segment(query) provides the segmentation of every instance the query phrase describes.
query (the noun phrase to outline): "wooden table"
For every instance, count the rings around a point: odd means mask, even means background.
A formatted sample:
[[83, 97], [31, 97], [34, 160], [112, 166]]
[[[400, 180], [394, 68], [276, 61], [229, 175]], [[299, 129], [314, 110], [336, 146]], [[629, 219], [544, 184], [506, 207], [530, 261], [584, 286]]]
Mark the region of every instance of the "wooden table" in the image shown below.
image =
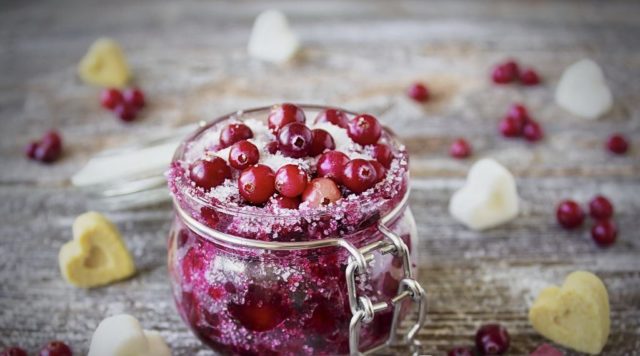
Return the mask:
[[[82, 194], [71, 187], [68, 179], [94, 152], [199, 119], [208, 119], [233, 110], [286, 100], [330, 104], [376, 113], [405, 140], [412, 154], [413, 187], [411, 206], [419, 225], [421, 243], [419, 253], [420, 280], [430, 295], [429, 323], [418, 333], [426, 354], [442, 354], [454, 345], [470, 345], [480, 323], [498, 321], [507, 327], [512, 336], [511, 354], [526, 354], [544, 341], [529, 325], [526, 311], [540, 289], [551, 283], [560, 283], [566, 274], [579, 268], [596, 272], [608, 286], [611, 303], [612, 330], [604, 355], [631, 355], [640, 353], [640, 161], [638, 157], [640, 126], [640, 3], [631, 1], [586, 2], [508, 1], [485, 2], [471, 1], [404, 2], [360, 1], [284, 2], [122, 1], [87, 1], [29, 2], [13, 0], [0, 4], [0, 155], [0, 347], [19, 343], [33, 352], [50, 339], [65, 339], [80, 354], [85, 354], [92, 331], [104, 316], [119, 312], [135, 314], [147, 328], [160, 330], [177, 355], [211, 354], [183, 327], [170, 298], [165, 262], [165, 240], [171, 215], [171, 205], [107, 213], [122, 231], [139, 267], [138, 276], [128, 281], [90, 291], [74, 289], [62, 281], [57, 266], [57, 251], [70, 237], [72, 219], [88, 208]], [[516, 174], [523, 207], [520, 217], [507, 225], [482, 233], [471, 232], [450, 217], [446, 207], [452, 192], [461, 186], [469, 166], [479, 157], [494, 157]], [[99, 107], [97, 90], [79, 83], [73, 68], [91, 42], [99, 36], [112, 36], [124, 45], [138, 84], [147, 92], [149, 104], [140, 121], [125, 126]], [[553, 102], [553, 89], [564, 66], [588, 55], [603, 65], [617, 101], [611, 113], [599, 121], [582, 121], [561, 110]], [[272, 6], [286, 11], [305, 46], [300, 58], [287, 66], [263, 64], [247, 57], [245, 47], [254, 15]], [[556, 226], [554, 207], [561, 198], [570, 197], [584, 203], [600, 192], [614, 200], [620, 240], [606, 251], [593, 245], [587, 227], [569, 234]], [[515, 100], [525, 102], [547, 132], [544, 142], [533, 145], [500, 137], [495, 128], [500, 117]], [[540, 87], [525, 89], [517, 86], [493, 87], [487, 78], [490, 66], [510, 55], [539, 69], [546, 82]], [[65, 140], [65, 158], [50, 167], [24, 159], [22, 146], [52, 126], [61, 130]], [[612, 157], [602, 149], [603, 141], [613, 131], [624, 131], [636, 146], [626, 157]], [[415, 79], [428, 82], [435, 96], [425, 107], [414, 104], [404, 96], [405, 87]], [[468, 137], [475, 149], [474, 158], [459, 162], [446, 156], [449, 143], [457, 136]]]

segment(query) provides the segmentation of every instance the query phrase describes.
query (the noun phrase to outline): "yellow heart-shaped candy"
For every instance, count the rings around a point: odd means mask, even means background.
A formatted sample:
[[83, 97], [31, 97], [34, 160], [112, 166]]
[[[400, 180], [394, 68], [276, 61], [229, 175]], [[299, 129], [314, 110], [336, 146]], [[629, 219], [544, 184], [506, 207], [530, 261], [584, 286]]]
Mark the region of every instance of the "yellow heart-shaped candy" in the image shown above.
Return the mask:
[[78, 65], [78, 74], [82, 80], [89, 84], [106, 87], [116, 87], [120, 88], [126, 85], [129, 80], [130, 76], [129, 68], [125, 59], [123, 51], [117, 42], [111, 39], [103, 38], [94, 42], [87, 53]]
[[610, 310], [607, 291], [602, 281], [595, 275], [589, 272], [581, 271], [576, 271], [567, 276], [562, 287], [553, 286], [543, 290], [534, 303], [529, 312], [529, 319], [534, 329], [547, 338], [557, 343], [581, 352], [592, 354], [599, 354], [607, 341], [610, 330]]
[[62, 246], [59, 255], [59, 264], [62, 275], [69, 283], [77, 287], [88, 288], [106, 284], [129, 277], [135, 272], [134, 262], [117, 229], [107, 218], [96, 212], [88, 212], [77, 217], [73, 225], [73, 239]]

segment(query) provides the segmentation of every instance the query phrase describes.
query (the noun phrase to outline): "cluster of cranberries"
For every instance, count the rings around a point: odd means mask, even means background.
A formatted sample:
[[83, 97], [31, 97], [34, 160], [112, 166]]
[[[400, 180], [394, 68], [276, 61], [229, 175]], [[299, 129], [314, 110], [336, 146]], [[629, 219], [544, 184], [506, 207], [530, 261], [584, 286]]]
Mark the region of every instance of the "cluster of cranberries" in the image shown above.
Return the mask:
[[420, 103], [424, 103], [428, 101], [430, 97], [430, 92], [427, 86], [420, 82], [414, 82], [407, 90], [407, 95], [412, 99]]
[[[72, 352], [71, 348], [61, 341], [51, 341], [41, 349], [38, 355], [41, 356], [72, 356]], [[4, 350], [0, 353], [0, 356], [28, 356], [27, 352], [23, 349], [18, 347], [11, 347]]]
[[[599, 246], [604, 247], [610, 246], [616, 241], [617, 235], [617, 228], [612, 219], [614, 211], [612, 203], [605, 196], [599, 195], [591, 200], [589, 204], [589, 215], [596, 221], [591, 230], [591, 234], [592, 238]], [[575, 229], [582, 225], [586, 216], [579, 204], [572, 200], [564, 200], [558, 206], [556, 212], [556, 217], [559, 224], [566, 229]]]
[[500, 121], [499, 128], [501, 134], [505, 137], [511, 138], [523, 136], [527, 140], [531, 142], [535, 142], [540, 140], [545, 136], [542, 128], [538, 122], [531, 118], [526, 107], [521, 104], [513, 104], [507, 112], [504, 118]]
[[275, 200], [280, 208], [296, 209], [301, 201], [308, 202], [310, 206], [315, 207], [332, 203], [342, 198], [342, 193], [337, 185], [342, 185], [354, 193], [360, 193], [370, 188], [384, 178], [392, 160], [392, 152], [389, 146], [377, 143], [381, 135], [382, 129], [376, 118], [367, 114], [357, 116], [350, 120], [344, 112], [336, 109], [328, 109], [319, 113], [314, 122], [328, 122], [347, 130], [349, 137], [355, 142], [361, 145], [371, 145], [375, 160], [356, 159], [350, 160], [348, 156], [339, 151], [335, 151], [335, 143], [333, 137], [327, 131], [320, 129], [309, 129], [305, 124], [306, 118], [302, 109], [292, 104], [285, 103], [274, 107], [268, 116], [268, 127], [277, 137], [276, 141], [268, 144], [266, 149], [272, 154], [279, 151], [285, 156], [294, 158], [313, 157], [320, 156], [317, 162], [317, 177], [310, 178], [305, 170], [294, 164], [288, 164], [281, 167], [275, 172], [269, 167], [258, 163], [260, 156], [260, 151], [255, 145], [247, 140], [253, 137], [253, 133], [249, 127], [241, 123], [229, 124], [220, 133], [220, 148], [230, 147], [228, 162], [218, 156], [208, 160], [198, 160], [190, 166], [190, 178], [197, 186], [208, 190], [221, 184], [231, 176], [231, 167], [241, 171], [238, 180], [238, 186], [241, 196], [249, 203], [258, 205], [266, 202], [277, 192]]
[[496, 84], [509, 84], [517, 81], [526, 86], [533, 86], [539, 84], [541, 81], [539, 76], [533, 68], [527, 68], [521, 71], [518, 64], [513, 60], [508, 60], [498, 64], [493, 69], [491, 73], [492, 81]]
[[[504, 354], [508, 351], [510, 344], [510, 337], [505, 327], [498, 324], [484, 324], [476, 331], [475, 341], [477, 353], [480, 355], [500, 355]], [[448, 351], [448, 356], [473, 356], [474, 352], [470, 348], [464, 347], [458, 347]]]
[[55, 130], [50, 130], [42, 136], [39, 140], [30, 142], [25, 149], [25, 155], [30, 159], [45, 163], [51, 163], [59, 159], [62, 154], [62, 139], [59, 133]]
[[122, 91], [112, 88], [103, 91], [100, 98], [101, 104], [104, 108], [114, 112], [117, 116], [120, 119], [124, 122], [130, 122], [134, 120], [139, 110], [141, 110], [145, 105], [145, 97], [143, 92], [137, 88], [128, 88]]
[[607, 139], [605, 147], [611, 152], [615, 154], [622, 155], [628, 151], [629, 147], [629, 141], [621, 134], [617, 133], [612, 135]]

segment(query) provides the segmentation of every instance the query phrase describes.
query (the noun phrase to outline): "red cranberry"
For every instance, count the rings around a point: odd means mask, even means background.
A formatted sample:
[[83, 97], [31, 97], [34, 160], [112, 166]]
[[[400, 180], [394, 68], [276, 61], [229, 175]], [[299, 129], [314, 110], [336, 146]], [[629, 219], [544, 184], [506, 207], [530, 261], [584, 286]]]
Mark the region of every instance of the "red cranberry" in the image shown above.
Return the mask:
[[296, 158], [300, 158], [308, 156], [312, 146], [313, 136], [311, 131], [308, 127], [301, 123], [294, 122], [282, 127], [279, 131], [277, 137], [279, 150], [286, 156]]
[[457, 347], [455, 348], [450, 350], [447, 354], [447, 356], [473, 356], [473, 355], [472, 351], [468, 348], [464, 347]]
[[282, 209], [290, 209], [297, 210], [301, 201], [299, 197], [288, 197], [281, 195], [277, 195], [275, 198], [275, 205]]
[[528, 68], [523, 71], [520, 75], [520, 80], [522, 84], [528, 86], [532, 86], [536, 85], [540, 83], [540, 79], [537, 73], [534, 69], [530, 68]]
[[275, 175], [272, 169], [265, 165], [259, 164], [242, 171], [238, 180], [238, 185], [240, 193], [244, 199], [253, 204], [261, 204], [267, 201], [275, 192]]
[[516, 104], [512, 104], [507, 113], [506, 118], [510, 118], [515, 120], [522, 126], [530, 119], [529, 114], [527, 109], [524, 105], [517, 103]]
[[252, 143], [243, 139], [242, 141], [237, 142], [230, 148], [228, 160], [230, 165], [234, 168], [241, 170], [258, 163], [260, 155], [257, 147]]
[[518, 121], [514, 119], [508, 117], [501, 120], [499, 125], [499, 129], [501, 133], [504, 137], [508, 137], [511, 138], [520, 136], [522, 133], [522, 127]]
[[342, 177], [342, 183], [350, 190], [355, 193], [361, 193], [372, 187], [376, 182], [377, 177], [375, 169], [368, 160], [360, 159], [353, 159], [345, 165]]
[[32, 141], [26, 146], [24, 152], [27, 157], [33, 159], [35, 159], [35, 152], [39, 144], [39, 142], [37, 141]]
[[423, 83], [416, 82], [409, 87], [407, 91], [407, 95], [414, 100], [418, 102], [423, 103], [428, 101], [430, 97], [430, 93], [427, 87]]
[[347, 129], [349, 120], [347, 115], [343, 111], [336, 109], [327, 109], [318, 113], [316, 117], [314, 122], [317, 123], [328, 122], [345, 129]]
[[510, 342], [510, 337], [506, 329], [498, 324], [487, 324], [480, 327], [477, 332], [475, 340], [477, 350], [483, 355], [500, 355], [506, 353], [509, 348]]
[[303, 110], [294, 104], [286, 103], [283, 104], [274, 106], [271, 111], [268, 118], [268, 127], [272, 132], [277, 133], [280, 129], [288, 124], [295, 122], [305, 124], [306, 118]]
[[336, 324], [338, 321], [338, 315], [339, 311], [336, 311], [336, 302], [325, 299], [321, 299], [319, 298], [318, 303], [315, 307], [311, 316], [305, 323], [304, 326], [312, 331], [321, 335], [326, 335], [330, 334], [336, 330]]
[[224, 148], [229, 147], [235, 143], [243, 140], [247, 140], [253, 137], [253, 133], [250, 128], [246, 125], [241, 123], [236, 123], [234, 124], [230, 124], [223, 129], [220, 133], [220, 139], [219, 137], [220, 145]]
[[362, 145], [368, 145], [377, 143], [378, 139], [380, 138], [382, 129], [377, 119], [371, 115], [367, 114], [363, 114], [356, 117], [348, 123], [348, 136], [355, 142]]
[[273, 329], [282, 323], [289, 315], [291, 310], [288, 304], [284, 301], [282, 296], [276, 292], [270, 290], [254, 284], [250, 284], [246, 293], [243, 304], [237, 304], [233, 302], [228, 304], [228, 310], [231, 316], [247, 329], [256, 332], [263, 332]]
[[379, 162], [386, 168], [389, 168], [393, 159], [393, 153], [391, 149], [388, 145], [384, 144], [376, 144], [373, 149], [373, 157]]
[[312, 141], [311, 148], [309, 154], [310, 156], [314, 157], [322, 153], [326, 150], [331, 150], [335, 149], [335, 143], [333, 137], [326, 131], [322, 129], [312, 129]]
[[623, 135], [619, 134], [614, 134], [610, 136], [606, 143], [606, 146], [610, 152], [617, 154], [623, 154], [627, 152], [629, 147], [629, 144], [627, 140]]
[[266, 150], [271, 154], [276, 154], [276, 153], [278, 150], [278, 142], [276, 141], [271, 141], [265, 145]]
[[336, 202], [342, 198], [342, 195], [334, 181], [328, 178], [314, 178], [307, 186], [302, 196], [302, 200], [308, 203], [310, 207], [317, 207], [327, 205]]
[[102, 106], [106, 109], [111, 110], [115, 109], [118, 105], [122, 104], [124, 100], [122, 93], [117, 89], [106, 89], [101, 93], [100, 100]]
[[140, 89], [136, 88], [128, 88], [123, 91], [123, 96], [125, 101], [139, 110], [145, 106], [145, 97], [143, 93]]
[[589, 204], [589, 208], [590, 214], [594, 219], [607, 219], [613, 216], [614, 208], [610, 201], [605, 197], [601, 195], [598, 195], [591, 200]]
[[509, 61], [495, 66], [492, 72], [492, 79], [494, 83], [499, 84], [505, 84], [510, 83], [517, 79], [519, 75], [519, 69], [517, 64], [513, 61]]
[[294, 164], [288, 164], [279, 168], [275, 176], [275, 186], [277, 191], [284, 196], [289, 197], [296, 197], [301, 195], [305, 190], [308, 180], [307, 173], [298, 166]]
[[592, 227], [591, 232], [592, 239], [601, 247], [607, 247], [611, 245], [616, 241], [617, 235], [617, 228], [614, 222], [608, 219], [604, 219], [599, 221]]
[[573, 229], [579, 226], [583, 223], [584, 219], [584, 214], [580, 206], [575, 201], [571, 200], [566, 200], [561, 202], [558, 206], [556, 211], [556, 215], [558, 223], [566, 229]]
[[33, 153], [33, 157], [37, 160], [46, 163], [50, 163], [55, 161], [61, 157], [62, 151], [62, 140], [58, 132], [54, 130], [50, 130], [52, 131], [47, 132], [37, 144]]
[[376, 174], [376, 183], [382, 180], [386, 177], [386, 168], [379, 162], [375, 160], [370, 160], [369, 163], [374, 167]]
[[0, 356], [28, 356], [27, 352], [23, 349], [18, 347], [11, 347], [4, 350], [0, 353]]
[[190, 165], [190, 178], [197, 186], [202, 188], [206, 191], [223, 183], [226, 179], [231, 178], [231, 171], [225, 160], [219, 157], [213, 157], [210, 161], [204, 160], [199, 160]]
[[322, 154], [318, 160], [317, 165], [317, 173], [319, 177], [325, 177], [333, 179], [336, 183], [341, 184], [342, 182], [342, 175], [345, 165], [350, 161], [347, 155], [339, 151], [329, 151]]
[[531, 142], [535, 142], [540, 140], [544, 137], [544, 133], [542, 128], [539, 123], [535, 121], [530, 119], [525, 124], [523, 130], [523, 135], [525, 139]]
[[472, 153], [472, 149], [468, 142], [462, 138], [457, 139], [451, 144], [449, 152], [452, 157], [461, 159], [469, 157]]
[[124, 102], [117, 105], [114, 110], [115, 113], [120, 120], [124, 122], [131, 122], [136, 119], [137, 110], [134, 106], [128, 103]]
[[43, 348], [41, 350], [39, 356], [72, 356], [72, 352], [70, 348], [64, 342], [60, 341], [51, 341]]

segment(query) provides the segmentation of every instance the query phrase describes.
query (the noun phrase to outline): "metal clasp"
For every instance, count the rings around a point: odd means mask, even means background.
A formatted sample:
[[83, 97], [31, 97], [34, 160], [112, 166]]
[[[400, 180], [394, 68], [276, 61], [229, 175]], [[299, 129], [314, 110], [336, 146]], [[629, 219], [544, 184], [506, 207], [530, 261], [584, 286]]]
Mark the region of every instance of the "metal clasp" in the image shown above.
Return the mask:
[[[350, 355], [355, 356], [370, 354], [393, 345], [410, 345], [416, 355], [418, 351], [419, 342], [414, 338], [426, 321], [427, 299], [425, 291], [413, 277], [410, 261], [408, 248], [401, 238], [380, 222], [377, 229], [382, 233], [385, 239], [364, 246], [358, 250], [349, 243], [351, 248], [347, 248], [351, 254], [346, 270], [346, 277], [349, 302], [352, 315], [349, 328], [349, 335]], [[403, 259], [404, 277], [401, 281], [396, 295], [388, 302], [379, 302], [374, 304], [368, 296], [358, 296], [356, 285], [356, 276], [363, 275], [367, 272], [367, 263], [373, 260], [376, 251], [383, 255], [392, 254]], [[392, 323], [389, 337], [385, 343], [371, 349], [363, 351], [358, 350], [362, 325], [371, 322], [377, 313], [394, 308]], [[398, 341], [397, 328], [398, 330], [402, 301], [408, 298], [418, 306], [418, 318], [403, 338]]]

